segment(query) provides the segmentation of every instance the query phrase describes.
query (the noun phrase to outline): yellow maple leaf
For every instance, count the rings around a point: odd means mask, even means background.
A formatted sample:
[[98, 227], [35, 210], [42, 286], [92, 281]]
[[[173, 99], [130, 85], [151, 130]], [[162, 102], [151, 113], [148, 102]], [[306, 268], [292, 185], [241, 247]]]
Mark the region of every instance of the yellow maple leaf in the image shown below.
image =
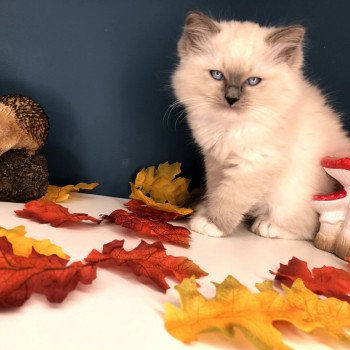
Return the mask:
[[175, 178], [180, 172], [181, 163], [176, 162], [172, 164], [165, 162], [157, 167], [153, 166], [141, 170], [137, 175], [134, 183], [130, 183], [131, 191], [130, 198], [140, 200], [149, 206], [163, 211], [174, 212], [184, 215], [192, 214], [193, 210], [189, 208], [185, 208], [181, 207], [187, 202], [189, 196], [188, 187], [190, 180], [182, 177]]
[[297, 279], [290, 288], [283, 286], [283, 293], [279, 293], [273, 289], [272, 282], [266, 282], [256, 285], [260, 293], [253, 293], [230, 275], [220, 284], [216, 284], [216, 296], [212, 299], [208, 300], [198, 292], [194, 278], [186, 279], [175, 288], [180, 295], [181, 307], [178, 308], [171, 304], [165, 304], [165, 326], [168, 332], [176, 338], [186, 343], [196, 340], [199, 333], [218, 331], [230, 338], [234, 337], [235, 328], [239, 329], [258, 349], [284, 350], [291, 349], [283, 341], [282, 334], [272, 324], [277, 321], [287, 321], [303, 331], [309, 333], [317, 329], [321, 329], [336, 339], [350, 343], [350, 338], [346, 332], [350, 324], [350, 305], [346, 302], [333, 298], [322, 300], [315, 294], [306, 288], [301, 280]]
[[6, 229], [0, 226], [0, 237], [6, 237], [11, 244], [13, 249], [13, 253], [16, 255], [28, 257], [31, 253], [33, 248], [39, 253], [46, 256], [55, 255], [67, 260], [69, 256], [63, 252], [62, 248], [56, 245], [52, 244], [49, 239], [37, 240], [33, 238], [27, 237], [24, 235], [26, 234], [25, 227], [22, 225], [10, 229]]
[[98, 183], [92, 183], [88, 184], [83, 182], [81, 183], [76, 184], [78, 185], [67, 185], [62, 187], [53, 185], [49, 185], [48, 188], [46, 195], [43, 197], [54, 202], [60, 202], [64, 201], [68, 199], [70, 195], [70, 192], [77, 192], [80, 190], [91, 190], [98, 186], [100, 184]]

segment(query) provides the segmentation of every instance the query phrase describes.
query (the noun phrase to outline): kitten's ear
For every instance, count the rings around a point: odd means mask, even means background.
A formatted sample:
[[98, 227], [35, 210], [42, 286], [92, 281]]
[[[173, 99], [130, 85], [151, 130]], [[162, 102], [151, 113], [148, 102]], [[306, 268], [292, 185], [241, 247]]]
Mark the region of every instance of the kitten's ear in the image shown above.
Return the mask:
[[300, 69], [303, 63], [303, 40], [305, 33], [305, 28], [300, 25], [293, 25], [291, 26], [274, 29], [270, 35], [266, 38], [266, 42], [273, 47], [273, 51], [276, 59], [280, 62], [285, 62], [293, 68]]
[[202, 51], [204, 44], [208, 36], [218, 33], [220, 30], [215, 21], [200, 12], [194, 11], [188, 13], [185, 22], [184, 31], [182, 36], [178, 44], [178, 49], [180, 57], [187, 54], [189, 51], [198, 52]]

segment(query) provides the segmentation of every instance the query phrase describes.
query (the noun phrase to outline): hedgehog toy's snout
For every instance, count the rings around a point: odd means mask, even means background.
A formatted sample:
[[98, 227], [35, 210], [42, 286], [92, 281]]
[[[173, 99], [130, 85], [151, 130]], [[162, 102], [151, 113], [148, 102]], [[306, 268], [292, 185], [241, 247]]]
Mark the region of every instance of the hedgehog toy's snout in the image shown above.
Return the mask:
[[11, 149], [24, 149], [29, 155], [33, 155], [39, 149], [43, 146], [47, 138], [49, 127], [48, 117], [42, 107], [37, 103], [28, 97], [13, 95], [8, 95], [6, 96], [0, 96], [0, 156], [4, 153]]

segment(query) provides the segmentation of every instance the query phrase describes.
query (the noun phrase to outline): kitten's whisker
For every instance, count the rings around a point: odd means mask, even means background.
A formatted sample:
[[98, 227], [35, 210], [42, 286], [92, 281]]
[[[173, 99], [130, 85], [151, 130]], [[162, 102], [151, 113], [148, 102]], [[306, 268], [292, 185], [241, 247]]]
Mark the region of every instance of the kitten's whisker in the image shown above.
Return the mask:
[[[176, 116], [177, 118], [175, 122], [175, 129], [172, 129], [170, 126], [170, 120], [172, 113], [175, 108], [183, 108], [184, 102], [192, 102], [201, 101], [199, 100], [201, 99], [192, 97], [190, 98], [184, 99], [181, 101], [175, 101], [169, 105], [164, 114], [162, 120], [162, 124], [164, 128], [165, 126], [165, 119], [166, 121], [166, 127], [168, 130], [175, 131], [176, 129], [176, 125], [178, 118], [178, 116]], [[181, 115], [185, 112], [183, 111], [182, 110]]]
[[165, 112], [162, 119], [162, 124], [164, 128], [165, 124], [165, 119], [166, 121], [166, 126], [168, 130], [173, 131], [170, 127], [170, 123], [169, 123], [172, 111], [176, 108], [181, 107], [181, 104], [179, 102], [175, 102], [171, 104], [170, 104], [166, 111]]
[[[179, 115], [177, 117], [175, 123], [175, 130], [176, 132], [178, 121], [179, 123], [179, 119], [185, 114], [185, 110], [181, 111]], [[184, 120], [185, 116], [181, 119], [181, 120], [179, 124]]]
[[172, 106], [170, 105], [165, 112], [162, 119], [162, 125], [164, 129], [165, 127], [165, 119], [166, 121], [166, 128], [169, 129], [168, 114], [169, 113], [171, 113]]
[[[172, 131], [176, 131], [178, 124], [182, 123], [186, 116], [186, 110], [184, 107], [184, 105], [191, 109], [196, 108], [194, 109], [199, 109], [207, 106], [211, 106], [219, 104], [221, 105], [222, 102], [215, 98], [210, 96], [206, 96], [206, 100], [204, 102], [202, 98], [194, 97], [187, 98], [180, 101], [175, 101], [169, 105], [164, 114], [162, 120], [163, 127], [165, 127], [165, 120], [166, 122], [166, 128]], [[173, 129], [170, 124], [171, 117], [172, 119], [173, 111], [177, 108], [183, 108], [179, 113], [175, 115], [176, 117]]]

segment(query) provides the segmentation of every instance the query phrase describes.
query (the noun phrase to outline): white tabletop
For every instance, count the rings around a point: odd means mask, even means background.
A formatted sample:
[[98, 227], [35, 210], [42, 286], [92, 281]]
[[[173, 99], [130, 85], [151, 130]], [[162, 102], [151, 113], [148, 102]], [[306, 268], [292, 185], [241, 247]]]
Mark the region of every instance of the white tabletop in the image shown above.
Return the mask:
[[[0, 350], [39, 350], [43, 349], [58, 350], [150, 349], [154, 350], [201, 349], [256, 349], [239, 334], [233, 343], [216, 334], [200, 336], [200, 342], [194, 342], [189, 346], [184, 345], [169, 335], [164, 328], [164, 302], [178, 303], [177, 292], [171, 288], [165, 295], [151, 284], [144, 285], [133, 274], [123, 270], [99, 268], [97, 279], [90, 285], [81, 285], [60, 304], [50, 304], [44, 296], [35, 294], [20, 308], [0, 310]], [[333, 255], [316, 249], [311, 242], [270, 239], [263, 238], [243, 230], [228, 238], [214, 238], [192, 233], [191, 248], [183, 248], [165, 243], [168, 254], [189, 257], [210, 275], [199, 280], [201, 293], [211, 298], [215, 291], [210, 281], [222, 282], [229, 273], [253, 290], [255, 283], [274, 278], [268, 270], [277, 270], [280, 262], [285, 264], [293, 256], [307, 261], [310, 268], [326, 265], [344, 268], [344, 262]], [[77, 224], [73, 226], [56, 228], [17, 217], [12, 211], [23, 208], [22, 204], [0, 202], [0, 226], [10, 229], [19, 225], [26, 225], [27, 235], [38, 239], [49, 238], [54, 243], [63, 247], [64, 251], [71, 256], [71, 261], [83, 259], [94, 248], [101, 250], [102, 245], [116, 239], [125, 239], [125, 249], [129, 250], [138, 245], [141, 237], [129, 230], [110, 224]], [[121, 208], [124, 200], [111, 197], [74, 193], [68, 201], [61, 204], [75, 212], [84, 212], [94, 216], [111, 213], [115, 209]], [[295, 330], [286, 330], [286, 343], [295, 349], [346, 349], [329, 338], [321, 337], [322, 343], [315, 343], [314, 337]], [[168, 282], [172, 288], [177, 283], [169, 278]], [[141, 238], [151, 243], [153, 239]]]

